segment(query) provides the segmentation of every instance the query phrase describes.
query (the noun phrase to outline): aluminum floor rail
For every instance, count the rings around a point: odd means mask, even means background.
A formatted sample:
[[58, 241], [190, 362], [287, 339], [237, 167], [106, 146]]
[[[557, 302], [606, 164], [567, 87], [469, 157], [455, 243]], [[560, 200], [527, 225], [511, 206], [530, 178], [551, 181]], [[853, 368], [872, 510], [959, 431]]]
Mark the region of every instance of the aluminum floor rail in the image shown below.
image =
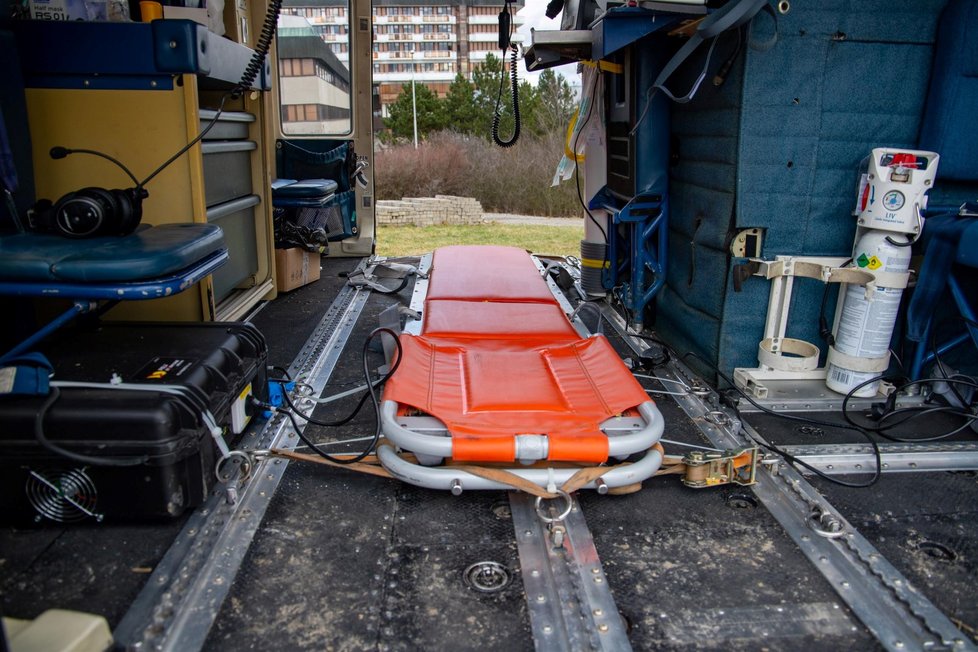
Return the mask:
[[[896, 652], [933, 649], [978, 650], [976, 646], [949, 619], [920, 592], [790, 465], [780, 462], [758, 471], [754, 493], [843, 600], [885, 649]], [[695, 389], [686, 395], [673, 397], [686, 414], [699, 424], [703, 434], [716, 448], [729, 449], [749, 443], [740, 433], [741, 429], [757, 440], [764, 441], [748, 424], [743, 424], [718, 403], [718, 395], [710, 390], [696, 391], [702, 385], [691, 371], [679, 362], [671, 361], [659, 368], [659, 374], [672, 380], [685, 382]], [[637, 354], [647, 347], [643, 342], [627, 333], [624, 322], [610, 307], [604, 307], [605, 317]]]
[[[564, 529], [561, 545], [554, 545], [553, 534], [540, 518], [531, 495], [512, 491], [509, 496], [532, 632], [537, 652], [581, 652], [587, 650], [610, 652], [624, 652], [632, 650], [624, 623], [615, 604], [591, 535], [577, 501], [571, 497], [567, 515], [560, 524]], [[565, 498], [557, 498], [554, 502], [561, 503]]]
[[[274, 493], [288, 465], [288, 459], [263, 459], [243, 480], [236, 472], [225, 484], [216, 486], [209, 500], [194, 512], [114, 632], [116, 642], [127, 649], [188, 652], [202, 648]], [[370, 292], [344, 286], [288, 370], [292, 377], [302, 377], [317, 397], [323, 390], [338, 361], [351, 332], [366, 303]], [[292, 450], [298, 440], [285, 415], [277, 415], [259, 432], [246, 435], [238, 451], [263, 450], [274, 447]], [[298, 406], [308, 410], [312, 407], [299, 400]]]
[[[965, 471], [978, 470], [978, 443], [965, 442], [927, 443], [884, 443], [879, 443], [883, 473], [901, 473], [931, 471]], [[789, 445], [779, 447], [784, 451], [813, 466], [823, 473], [834, 475], [866, 473], [875, 468], [876, 461], [871, 447], [867, 444], [818, 444], [814, 445]], [[802, 469], [803, 474], [809, 474], [808, 470]]]

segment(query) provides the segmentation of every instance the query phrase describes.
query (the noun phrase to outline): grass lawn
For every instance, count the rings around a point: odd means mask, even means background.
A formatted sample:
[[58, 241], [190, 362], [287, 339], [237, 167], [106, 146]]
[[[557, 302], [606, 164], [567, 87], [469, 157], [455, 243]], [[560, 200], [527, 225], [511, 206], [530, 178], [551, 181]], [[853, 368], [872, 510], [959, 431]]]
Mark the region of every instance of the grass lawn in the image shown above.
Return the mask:
[[562, 255], [579, 255], [583, 229], [579, 227], [524, 225], [491, 223], [472, 225], [440, 225], [420, 227], [414, 226], [378, 226], [376, 251], [378, 255], [393, 257], [424, 254], [442, 246], [454, 244], [488, 244], [517, 246], [539, 254]]

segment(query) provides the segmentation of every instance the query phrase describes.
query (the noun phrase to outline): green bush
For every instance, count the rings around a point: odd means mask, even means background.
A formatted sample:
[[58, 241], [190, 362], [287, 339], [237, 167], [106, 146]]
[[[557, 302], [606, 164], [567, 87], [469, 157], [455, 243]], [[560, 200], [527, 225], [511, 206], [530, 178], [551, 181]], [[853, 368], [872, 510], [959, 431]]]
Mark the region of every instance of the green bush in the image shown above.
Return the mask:
[[462, 136], [447, 131], [431, 135], [415, 149], [412, 144], [397, 145], [378, 151], [375, 160], [375, 180], [378, 199], [397, 199], [441, 194], [473, 197], [480, 201], [485, 211], [540, 216], [576, 216], [582, 213], [573, 179], [556, 187], [550, 187], [554, 172], [563, 152], [562, 134], [554, 133], [543, 136], [522, 136], [514, 147], [503, 149], [482, 138]]

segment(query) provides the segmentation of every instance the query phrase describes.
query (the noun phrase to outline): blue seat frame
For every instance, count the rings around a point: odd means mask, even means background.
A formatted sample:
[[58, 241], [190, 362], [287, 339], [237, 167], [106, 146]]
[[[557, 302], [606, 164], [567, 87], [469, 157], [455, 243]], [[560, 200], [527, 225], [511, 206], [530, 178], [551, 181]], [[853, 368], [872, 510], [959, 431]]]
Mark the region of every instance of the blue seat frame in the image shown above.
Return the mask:
[[[70, 299], [73, 305], [1, 356], [0, 363], [29, 351], [45, 338], [80, 315], [95, 311], [101, 301], [128, 301], [164, 298], [187, 290], [226, 263], [229, 257], [220, 228], [212, 225], [169, 225], [145, 228], [130, 236], [71, 241], [53, 236], [20, 233], [0, 236], [0, 253], [4, 258], [4, 270], [0, 270], [0, 295]], [[106, 250], [101, 245], [110, 250], [137, 249], [124, 258], [131, 266], [131, 278], [121, 278], [126, 266], [113, 265], [113, 261], [96, 259]], [[65, 273], [72, 278], [60, 278], [59, 272]], [[104, 278], [77, 278], [100, 275]], [[48, 266], [39, 265], [40, 260], [47, 262]], [[86, 259], [87, 252], [95, 253]], [[45, 261], [46, 252], [51, 258]], [[64, 270], [58, 266], [66, 263]]]

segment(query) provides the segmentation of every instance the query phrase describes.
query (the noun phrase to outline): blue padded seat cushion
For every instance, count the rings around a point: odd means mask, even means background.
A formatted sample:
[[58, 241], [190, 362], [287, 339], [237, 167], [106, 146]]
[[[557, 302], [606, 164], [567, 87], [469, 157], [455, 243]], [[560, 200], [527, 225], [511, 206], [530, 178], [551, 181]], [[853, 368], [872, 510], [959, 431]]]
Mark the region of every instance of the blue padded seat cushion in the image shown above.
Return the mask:
[[219, 226], [207, 224], [167, 224], [142, 228], [127, 236], [110, 236], [73, 240], [50, 234], [20, 233], [0, 237], [0, 279], [7, 281], [41, 282], [48, 281], [95, 283], [127, 282], [155, 279], [181, 271], [225, 248], [223, 233]]
[[285, 179], [278, 179], [272, 183], [273, 205], [278, 208], [320, 208], [328, 204], [334, 198], [338, 185], [335, 181], [324, 179], [311, 179], [298, 181]]

